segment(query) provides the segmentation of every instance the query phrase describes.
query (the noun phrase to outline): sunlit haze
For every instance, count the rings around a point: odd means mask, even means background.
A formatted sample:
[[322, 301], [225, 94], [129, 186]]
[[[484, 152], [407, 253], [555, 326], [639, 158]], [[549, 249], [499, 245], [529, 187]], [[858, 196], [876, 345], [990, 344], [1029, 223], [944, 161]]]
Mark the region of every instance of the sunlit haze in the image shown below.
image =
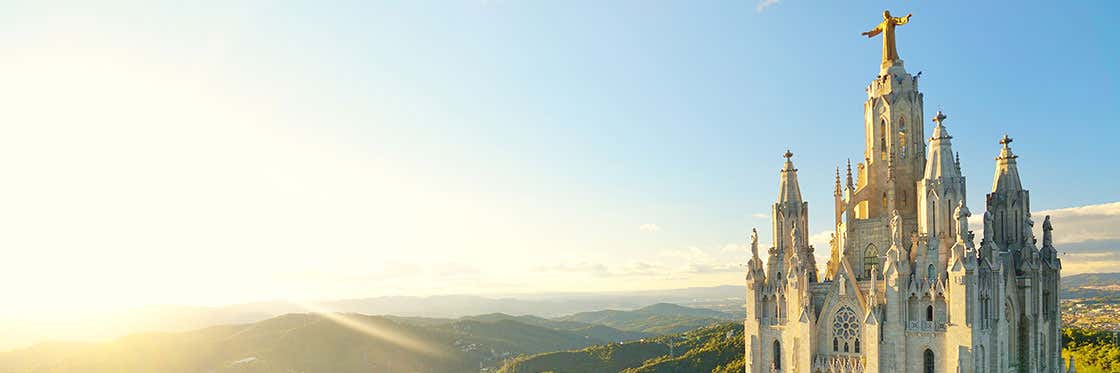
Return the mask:
[[[4, 5], [0, 17], [0, 254], [0, 314], [49, 318], [79, 310], [95, 313], [166, 304], [211, 306], [267, 300], [323, 300], [391, 295], [494, 294], [682, 288], [742, 283], [749, 231], [757, 226], [765, 246], [770, 240], [769, 209], [776, 197], [783, 151], [792, 149], [810, 211], [810, 230], [820, 265], [827, 261], [835, 167], [861, 156], [863, 87], [877, 74], [880, 45], [858, 35], [872, 25], [883, 4], [845, 5], [802, 1], [697, 3], [484, 1], [351, 2], [346, 4], [214, 2], [192, 8], [145, 2]], [[890, 3], [916, 16], [897, 39], [908, 70], [922, 72], [927, 118], [941, 107], [969, 182], [969, 202], [977, 219], [990, 186], [999, 136], [1011, 134], [1034, 210], [1052, 214], [1067, 274], [1114, 270], [1120, 263], [1120, 167], [1111, 151], [1120, 136], [1118, 82], [1120, 43], [1116, 29], [1085, 30], [1072, 25], [1117, 24], [1113, 2], [1079, 9], [1060, 4]], [[994, 23], [978, 38], [976, 23]]]

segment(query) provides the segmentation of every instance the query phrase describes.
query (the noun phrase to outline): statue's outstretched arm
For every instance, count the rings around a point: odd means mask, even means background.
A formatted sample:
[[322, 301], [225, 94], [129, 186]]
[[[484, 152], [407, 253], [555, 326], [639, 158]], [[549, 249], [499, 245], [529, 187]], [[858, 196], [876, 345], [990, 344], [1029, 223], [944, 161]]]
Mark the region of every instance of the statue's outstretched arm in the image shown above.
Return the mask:
[[875, 36], [881, 33], [883, 28], [879, 26], [875, 26], [877, 27], [869, 31], [861, 33], [861, 35], [864, 35], [870, 38]]
[[896, 25], [902, 25], [908, 23], [909, 20], [912, 15], [913, 14], [907, 14], [905, 17], [901, 17], [895, 18], [895, 21]]

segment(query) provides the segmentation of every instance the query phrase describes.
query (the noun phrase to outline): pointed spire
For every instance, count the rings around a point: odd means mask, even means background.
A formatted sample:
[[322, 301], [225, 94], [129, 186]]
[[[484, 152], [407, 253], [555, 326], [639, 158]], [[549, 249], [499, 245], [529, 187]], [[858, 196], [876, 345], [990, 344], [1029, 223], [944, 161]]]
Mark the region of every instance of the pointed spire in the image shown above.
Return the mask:
[[779, 196], [778, 202], [796, 202], [800, 203], [802, 200], [799, 186], [797, 178], [797, 170], [794, 166], [791, 159], [794, 154], [787, 149], [783, 157], [787, 159], [781, 172], [781, 176]]
[[931, 119], [936, 123], [933, 134], [929, 141], [929, 150], [925, 172], [925, 179], [930, 180], [939, 178], [956, 177], [960, 176], [951, 146], [951, 137], [942, 122], [948, 117], [940, 111]]
[[992, 188], [992, 192], [1005, 192], [1022, 190], [1022, 186], [1017, 168], [1017, 157], [1011, 150], [1010, 143], [1014, 140], [1005, 134], [999, 143], [1003, 145], [999, 155], [996, 159], [996, 170]]
[[852, 168], [850, 158], [847, 161], [847, 172], [846, 183], [847, 189], [855, 191], [854, 190], [854, 185], [852, 172]]
[[842, 189], [840, 175], [839, 170], [840, 172], [838, 165], [836, 168], [835, 178], [834, 195], [834, 196], [838, 197], [842, 196]]
[[948, 117], [939, 110], [936, 114], [932, 119], [936, 124], [934, 131], [933, 137], [930, 139], [951, 139], [947, 131], [943, 125], [943, 121]]

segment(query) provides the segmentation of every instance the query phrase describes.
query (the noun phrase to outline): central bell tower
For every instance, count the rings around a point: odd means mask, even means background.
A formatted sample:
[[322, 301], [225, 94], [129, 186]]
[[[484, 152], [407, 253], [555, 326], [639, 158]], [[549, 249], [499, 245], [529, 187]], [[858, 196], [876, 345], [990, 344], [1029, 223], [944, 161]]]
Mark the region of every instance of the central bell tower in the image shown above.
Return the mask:
[[[869, 276], [872, 268], [882, 268], [882, 258], [891, 244], [888, 223], [896, 209], [902, 218], [903, 246], [909, 248], [912, 235], [917, 229], [918, 200], [915, 187], [924, 175], [926, 159], [925, 137], [923, 123], [923, 95], [918, 88], [919, 75], [908, 74], [901, 59], [883, 60], [879, 73], [865, 89], [867, 96], [864, 106], [864, 123], [865, 143], [863, 158], [856, 165], [854, 183], [850, 161], [848, 168], [848, 181], [845, 188], [840, 185], [839, 170], [837, 174], [835, 220], [837, 227], [833, 242], [834, 258], [842, 255], [863, 279]], [[839, 263], [830, 263], [826, 277], [832, 276]]]

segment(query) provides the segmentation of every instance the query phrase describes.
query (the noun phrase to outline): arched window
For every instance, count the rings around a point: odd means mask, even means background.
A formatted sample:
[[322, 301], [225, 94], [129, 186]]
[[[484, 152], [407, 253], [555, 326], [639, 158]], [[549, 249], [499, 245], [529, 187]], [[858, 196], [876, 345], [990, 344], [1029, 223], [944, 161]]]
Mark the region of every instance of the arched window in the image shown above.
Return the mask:
[[1008, 234], [1006, 226], [1006, 212], [1004, 211], [1000, 211], [1000, 229], [1001, 235], [1003, 238], [1005, 242], [1011, 238]]
[[[1019, 216], [1020, 215], [1018, 211], [1017, 211], [1015, 212], [1014, 213], [1014, 219], [1013, 223], [1014, 229], [1011, 233], [1010, 231], [1009, 237], [1013, 237], [1013, 235], [1018, 234], [1022, 231], [1020, 225], [1021, 220]], [[1023, 237], [1024, 241], [1027, 237]]]
[[861, 350], [860, 341], [857, 337], [854, 342], [854, 352], [858, 354], [859, 353], [861, 353]]
[[932, 305], [928, 306], [927, 305], [926, 316], [926, 321], [933, 321], [934, 314]]
[[924, 358], [923, 356], [924, 364], [924, 373], [934, 373], [934, 354], [930, 349], [926, 349], [924, 353]]
[[883, 192], [881, 196], [881, 205], [884, 210], [885, 212], [888, 205], [887, 195], [886, 192]]
[[953, 214], [952, 209], [954, 208], [951, 199], [948, 199], [946, 205], [949, 210], [946, 215], [947, 219], [946, 227], [947, 225], [949, 232], [948, 237], [952, 237], [954, 233], [954, 224], [952, 224]]
[[1043, 290], [1043, 317], [1044, 315], [1047, 319], [1052, 316], [1051, 315], [1051, 305], [1049, 305], [1049, 291], [1045, 290]]
[[927, 268], [927, 277], [932, 280], [933, 279], [935, 278], [935, 269], [932, 263]]
[[773, 355], [773, 366], [775, 370], [781, 370], [781, 346], [779, 341], [775, 340], [774, 342]]
[[898, 120], [898, 146], [900, 150], [900, 155], [902, 159], [905, 159], [907, 156], [905, 136], [906, 134], [906, 126], [904, 118], [901, 115]]
[[849, 306], [842, 306], [836, 313], [833, 320], [833, 350], [836, 351], [840, 350], [840, 344], [842, 344], [842, 352], [847, 353], [851, 352], [851, 342], [854, 340], [858, 341], [857, 338], [860, 332], [860, 322], [855, 313]]
[[886, 142], [886, 137], [887, 129], [886, 125], [885, 120], [881, 120], [880, 129], [880, 152], [882, 161], [887, 159]]
[[936, 222], [937, 218], [936, 209], [936, 200], [932, 199], [933, 195], [934, 194], [930, 193], [930, 213], [929, 218], [930, 226], [929, 231], [932, 235], [936, 233]]
[[864, 273], [869, 279], [872, 274], [872, 269], [878, 264], [877, 255], [878, 254], [877, 249], [874, 244], [869, 244], [865, 250], [864, 261], [863, 260], [864, 268]]

